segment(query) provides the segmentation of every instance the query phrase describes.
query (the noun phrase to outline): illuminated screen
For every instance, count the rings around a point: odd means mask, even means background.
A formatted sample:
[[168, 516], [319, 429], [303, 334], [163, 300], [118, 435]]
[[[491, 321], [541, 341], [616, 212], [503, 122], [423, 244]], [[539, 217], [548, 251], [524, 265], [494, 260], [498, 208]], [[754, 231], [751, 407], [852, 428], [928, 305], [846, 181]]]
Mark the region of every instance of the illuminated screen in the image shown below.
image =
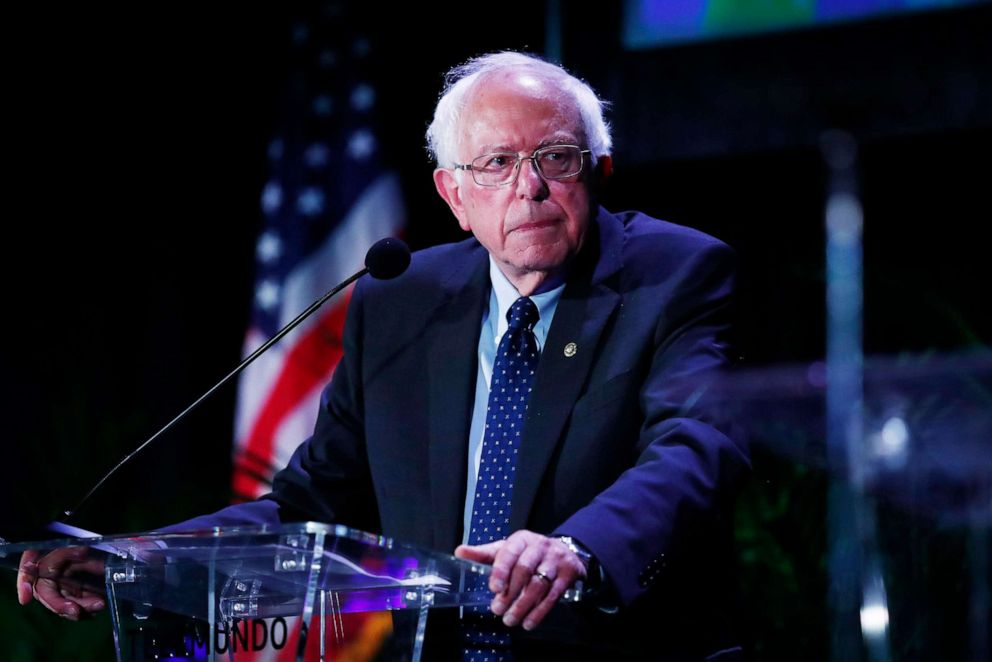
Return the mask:
[[623, 23], [623, 41], [627, 49], [643, 49], [685, 42], [829, 24], [865, 18], [924, 10], [979, 4], [989, 0], [625, 0]]

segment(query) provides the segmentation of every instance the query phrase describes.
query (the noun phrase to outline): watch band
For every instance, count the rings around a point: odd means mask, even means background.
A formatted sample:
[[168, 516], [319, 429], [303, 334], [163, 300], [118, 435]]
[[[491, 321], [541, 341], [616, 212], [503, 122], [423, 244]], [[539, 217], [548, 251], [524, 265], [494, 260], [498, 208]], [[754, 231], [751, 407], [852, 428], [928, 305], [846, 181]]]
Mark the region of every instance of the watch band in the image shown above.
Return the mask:
[[592, 554], [573, 538], [571, 536], [563, 535], [554, 537], [566, 545], [567, 548], [578, 557], [585, 567], [588, 574], [593, 558]]
[[560, 541], [581, 560], [586, 570], [586, 577], [575, 582], [573, 586], [575, 591], [582, 595], [588, 596], [597, 593], [603, 582], [602, 570], [595, 558], [586, 547], [570, 536], [566, 535], [552, 536]]
[[573, 587], [577, 594], [581, 596], [583, 600], [589, 600], [598, 610], [607, 614], [616, 614], [619, 610], [619, 604], [613, 590], [606, 577], [605, 570], [595, 557], [582, 543], [567, 535], [555, 535], [551, 537], [561, 541], [571, 551], [579, 557], [586, 569], [586, 578], [575, 582]]

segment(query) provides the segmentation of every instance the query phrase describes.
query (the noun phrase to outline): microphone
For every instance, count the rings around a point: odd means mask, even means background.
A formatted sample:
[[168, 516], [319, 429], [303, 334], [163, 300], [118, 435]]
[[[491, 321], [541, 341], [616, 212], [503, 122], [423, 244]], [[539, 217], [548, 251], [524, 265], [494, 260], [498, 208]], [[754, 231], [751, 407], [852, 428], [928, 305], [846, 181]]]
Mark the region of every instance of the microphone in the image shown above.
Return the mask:
[[374, 278], [382, 280], [392, 279], [402, 274], [410, 264], [411, 254], [409, 249], [404, 242], [393, 238], [385, 238], [375, 243], [368, 252], [365, 259], [366, 270]]
[[365, 267], [330, 290], [317, 300], [246, 358], [235, 368], [184, 410], [120, 461], [95, 484], [73, 508], [63, 511], [62, 515], [49, 525], [50, 528], [66, 524], [104, 483], [132, 458], [183, 419], [216, 391], [241, 372], [256, 359], [313, 313], [329, 299], [366, 273], [377, 279], [386, 280], [394, 278], [402, 274], [410, 264], [411, 256], [409, 248], [401, 240], [393, 238], [385, 238], [376, 242], [368, 251], [365, 258]]

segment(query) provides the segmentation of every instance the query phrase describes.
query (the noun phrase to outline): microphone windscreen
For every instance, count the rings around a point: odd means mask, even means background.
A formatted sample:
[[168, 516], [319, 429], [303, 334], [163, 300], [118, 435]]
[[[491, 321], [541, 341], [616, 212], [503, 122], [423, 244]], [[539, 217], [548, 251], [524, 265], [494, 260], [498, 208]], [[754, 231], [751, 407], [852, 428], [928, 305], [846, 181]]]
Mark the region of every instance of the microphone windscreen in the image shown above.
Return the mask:
[[404, 242], [394, 238], [384, 238], [375, 243], [368, 251], [365, 260], [365, 265], [371, 275], [377, 279], [392, 279], [403, 273], [410, 264], [411, 256], [410, 251]]

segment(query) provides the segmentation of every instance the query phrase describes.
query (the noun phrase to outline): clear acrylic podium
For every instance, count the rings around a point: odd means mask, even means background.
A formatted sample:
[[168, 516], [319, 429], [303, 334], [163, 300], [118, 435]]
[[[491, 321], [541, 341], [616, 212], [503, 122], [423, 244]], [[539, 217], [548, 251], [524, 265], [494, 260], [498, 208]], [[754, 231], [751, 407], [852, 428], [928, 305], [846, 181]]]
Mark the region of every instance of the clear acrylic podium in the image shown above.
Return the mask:
[[[393, 632], [386, 652], [375, 659], [419, 660], [423, 649], [427, 614], [430, 609], [489, 603], [489, 592], [466, 592], [467, 578], [472, 575], [488, 576], [489, 567], [399, 543], [390, 539], [339, 526], [309, 522], [278, 527], [218, 528], [187, 533], [147, 534], [9, 544], [0, 544], [0, 565], [16, 571], [22, 551], [33, 549], [46, 553], [86, 546], [89, 560], [78, 564], [92, 571], [102, 569], [102, 577], [89, 576], [91, 587], [105, 590], [113, 624], [118, 662], [137, 660], [183, 660], [334, 659], [334, 644], [352, 635], [345, 628], [346, 614], [410, 610], [415, 627], [405, 634]], [[88, 578], [80, 572], [72, 577], [85, 584]]]

